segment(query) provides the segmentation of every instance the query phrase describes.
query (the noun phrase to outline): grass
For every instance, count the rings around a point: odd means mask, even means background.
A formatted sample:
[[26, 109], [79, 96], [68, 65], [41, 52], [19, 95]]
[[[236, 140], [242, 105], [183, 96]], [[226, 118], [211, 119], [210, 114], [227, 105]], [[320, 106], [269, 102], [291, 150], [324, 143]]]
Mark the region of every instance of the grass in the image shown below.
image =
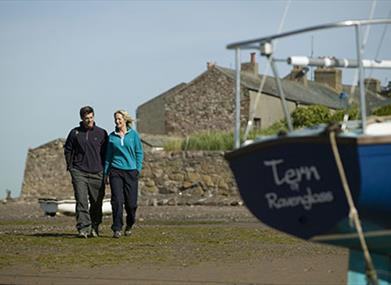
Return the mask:
[[[8, 233], [3, 230], [14, 226], [13, 221], [8, 225], [2, 221], [0, 240], [0, 268], [29, 264], [37, 269], [54, 270], [61, 268], [72, 268], [76, 266], [92, 267], [106, 265], [123, 263], [142, 264], [160, 264], [176, 266], [191, 265], [209, 261], [237, 262], [247, 260], [251, 258], [261, 258], [271, 250], [279, 256], [303, 254], [303, 245], [308, 247], [308, 243], [255, 224], [232, 224], [213, 221], [201, 223], [185, 223], [175, 222], [163, 224], [143, 224], [135, 228], [133, 236], [116, 239], [111, 238], [111, 232], [108, 225], [103, 227], [103, 237], [91, 239], [80, 239], [76, 237], [74, 230], [69, 229], [71, 225], [45, 228], [41, 226], [37, 232], [35, 224]], [[320, 246], [311, 244], [307, 253], [331, 250]]]
[[[204, 132], [197, 133], [183, 139], [179, 139], [173, 140], [167, 143], [163, 148], [167, 151], [182, 151], [193, 150], [216, 151], [224, 151], [233, 149], [234, 140], [234, 136], [233, 132], [211, 131], [206, 131]], [[264, 136], [277, 134], [280, 131], [286, 131], [287, 129], [286, 123], [284, 121], [280, 121], [265, 129], [252, 131], [249, 134], [248, 139], [253, 139], [258, 136]], [[242, 132], [241, 137], [242, 142], [244, 134]]]
[[[32, 226], [37, 225], [35, 226], [42, 225], [42, 221], [40, 220], [35, 220], [27, 219], [25, 220], [11, 220], [13, 221], [7, 220], [0, 220], [0, 227], [3, 226], [13, 226], [11, 227], [20, 226]], [[57, 225], [67, 223], [67, 221], [57, 219], [49, 218], [45, 220], [45, 223], [48, 225]]]

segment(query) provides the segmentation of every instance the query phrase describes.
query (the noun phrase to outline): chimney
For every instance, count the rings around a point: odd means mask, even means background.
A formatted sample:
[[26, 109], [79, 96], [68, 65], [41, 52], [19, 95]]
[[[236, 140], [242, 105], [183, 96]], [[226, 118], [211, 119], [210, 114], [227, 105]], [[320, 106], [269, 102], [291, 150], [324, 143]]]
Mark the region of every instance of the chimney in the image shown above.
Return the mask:
[[295, 65], [294, 65], [291, 71], [285, 78], [286, 79], [300, 83], [307, 87], [308, 85], [307, 73], [309, 70], [309, 68], [307, 67], [303, 67]]
[[324, 67], [318, 67], [315, 71], [315, 82], [319, 83], [324, 84], [335, 90], [338, 94], [342, 91], [342, 72], [340, 69]]
[[374, 78], [365, 78], [364, 81], [365, 88], [370, 91], [377, 93], [381, 93], [381, 86], [380, 81]]
[[244, 63], [241, 64], [241, 71], [249, 75], [256, 76], [260, 75], [258, 70], [259, 68], [257, 61], [256, 63], [256, 53], [254, 52], [250, 54], [250, 62]]

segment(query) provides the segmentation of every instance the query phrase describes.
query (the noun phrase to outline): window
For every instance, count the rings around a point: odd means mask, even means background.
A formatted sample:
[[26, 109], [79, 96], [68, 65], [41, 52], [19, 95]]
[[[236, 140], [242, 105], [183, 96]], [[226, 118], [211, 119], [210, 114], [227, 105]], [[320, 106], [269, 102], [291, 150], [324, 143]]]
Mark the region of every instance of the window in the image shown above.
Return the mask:
[[261, 128], [261, 118], [255, 117], [254, 120], [254, 129], [256, 130], [260, 130]]

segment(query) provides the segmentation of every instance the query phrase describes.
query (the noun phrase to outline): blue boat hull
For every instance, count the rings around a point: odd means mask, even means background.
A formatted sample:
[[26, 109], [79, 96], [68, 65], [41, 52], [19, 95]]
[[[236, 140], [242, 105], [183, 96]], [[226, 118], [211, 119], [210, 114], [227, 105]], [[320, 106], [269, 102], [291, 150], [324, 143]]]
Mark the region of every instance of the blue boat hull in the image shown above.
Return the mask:
[[[328, 136], [305, 136], [301, 137], [286, 137], [257, 142], [225, 155], [234, 174], [242, 198], [249, 210], [262, 222], [280, 231], [305, 239], [336, 234], [354, 233], [354, 229], [349, 226], [348, 219], [349, 209], [335, 162]], [[337, 137], [338, 147], [353, 198], [363, 224], [364, 231], [375, 231], [391, 229], [391, 137], [385, 137], [376, 140], [357, 137]], [[350, 241], [338, 244], [346, 247], [353, 248], [353, 243]], [[325, 238], [322, 242], [335, 244]], [[389, 236], [386, 243], [390, 241]]]
[[358, 207], [361, 215], [365, 222], [378, 229], [391, 229], [391, 143], [387, 144], [363, 144], [358, 146], [359, 164], [361, 174], [360, 193], [358, 201]]

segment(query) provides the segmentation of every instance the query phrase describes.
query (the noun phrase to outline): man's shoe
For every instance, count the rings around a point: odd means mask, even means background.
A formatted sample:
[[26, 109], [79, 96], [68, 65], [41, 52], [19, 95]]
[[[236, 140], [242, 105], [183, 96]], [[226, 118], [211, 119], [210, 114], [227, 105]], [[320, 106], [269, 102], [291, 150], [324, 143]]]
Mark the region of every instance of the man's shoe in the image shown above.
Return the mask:
[[119, 231], [114, 231], [113, 236], [113, 238], [117, 238], [117, 239], [121, 237], [121, 232]]
[[99, 232], [98, 228], [92, 228], [90, 234], [91, 237], [99, 237]]
[[125, 236], [129, 236], [133, 233], [132, 232], [130, 227], [126, 227], [125, 232], [124, 231]]
[[86, 238], [84, 239], [88, 238], [88, 233], [85, 231], [79, 231], [79, 233], [78, 237], [81, 238]]

